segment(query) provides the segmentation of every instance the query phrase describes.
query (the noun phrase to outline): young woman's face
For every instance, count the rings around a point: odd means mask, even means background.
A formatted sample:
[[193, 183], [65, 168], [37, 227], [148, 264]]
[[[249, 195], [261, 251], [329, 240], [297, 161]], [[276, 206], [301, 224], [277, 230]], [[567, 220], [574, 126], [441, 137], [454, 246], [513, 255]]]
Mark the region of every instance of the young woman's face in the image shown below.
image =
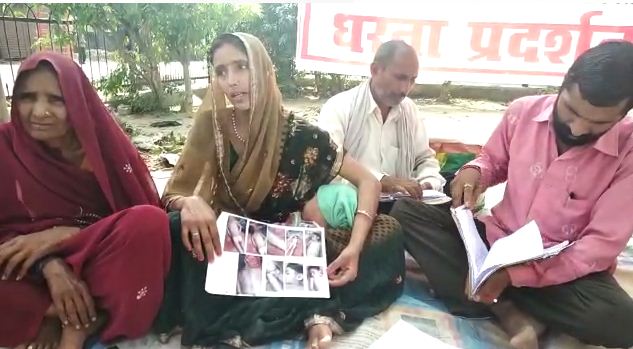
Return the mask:
[[250, 108], [250, 72], [248, 58], [243, 51], [231, 44], [226, 43], [218, 48], [213, 55], [213, 65], [218, 82], [222, 90], [236, 109], [242, 110], [246, 110]]
[[48, 143], [53, 143], [64, 138], [70, 132], [71, 127], [68, 121], [68, 116], [63, 94], [60, 87], [58, 79], [55, 73], [45, 68], [41, 68], [32, 72], [21, 82], [16, 91], [16, 104], [23, 127], [30, 136], [36, 140]]

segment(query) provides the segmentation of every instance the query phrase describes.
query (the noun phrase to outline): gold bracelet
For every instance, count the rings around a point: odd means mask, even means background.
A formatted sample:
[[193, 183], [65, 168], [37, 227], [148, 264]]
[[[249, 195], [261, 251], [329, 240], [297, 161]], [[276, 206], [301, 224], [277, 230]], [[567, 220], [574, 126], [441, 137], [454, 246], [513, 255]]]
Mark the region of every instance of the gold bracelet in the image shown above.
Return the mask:
[[165, 210], [168, 211], [172, 210], [171, 209], [172, 204], [177, 200], [183, 197], [182, 195], [175, 195], [166, 200], [165, 206]]
[[371, 220], [372, 222], [375, 218], [375, 214], [371, 215], [368, 211], [362, 210], [358, 210], [357, 209], [356, 214], [360, 214], [365, 216]]
[[328, 325], [334, 335], [340, 335], [344, 333], [342, 327], [333, 319], [331, 317], [315, 314], [303, 322], [307, 331], [313, 326], [318, 325]]

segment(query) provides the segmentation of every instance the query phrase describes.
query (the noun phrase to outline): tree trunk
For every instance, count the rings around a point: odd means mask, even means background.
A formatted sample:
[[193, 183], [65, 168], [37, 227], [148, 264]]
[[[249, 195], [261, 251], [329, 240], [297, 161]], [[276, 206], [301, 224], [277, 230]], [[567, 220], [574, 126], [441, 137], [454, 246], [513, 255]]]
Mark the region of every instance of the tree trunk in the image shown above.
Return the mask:
[[321, 84], [322, 76], [320, 72], [314, 72], [314, 78], [315, 90], [316, 96], [321, 97], [322, 97], [321, 92]]
[[442, 103], [449, 104], [451, 101], [451, 92], [450, 94], [451, 86], [451, 81], [445, 81], [441, 86], [440, 95], [437, 100], [438, 103]]
[[164, 94], [159, 68], [157, 64], [152, 64], [148, 67], [149, 69], [149, 86], [155, 98], [157, 105], [160, 109], [166, 108]]
[[189, 58], [187, 55], [180, 61], [183, 67], [183, 75], [185, 90], [183, 101], [181, 107], [181, 112], [190, 113], [192, 110], [192, 84], [189, 67], [190, 63]]
[[0, 76], [0, 123], [4, 123], [9, 121], [10, 117], [9, 112], [7, 106], [7, 102], [6, 97], [4, 91], [4, 85]]

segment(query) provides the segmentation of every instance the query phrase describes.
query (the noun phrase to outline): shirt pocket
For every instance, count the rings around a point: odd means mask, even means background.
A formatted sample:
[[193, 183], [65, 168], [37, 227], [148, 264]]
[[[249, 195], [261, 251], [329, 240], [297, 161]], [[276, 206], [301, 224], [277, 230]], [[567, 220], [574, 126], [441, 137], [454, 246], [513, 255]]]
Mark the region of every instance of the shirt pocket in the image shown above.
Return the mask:
[[536, 193], [529, 218], [537, 221], [545, 244], [567, 240], [572, 241], [576, 239], [578, 235], [587, 225], [589, 221], [592, 208], [595, 203], [593, 200], [571, 198], [567, 188], [550, 186], [546, 190], [542, 190]]
[[562, 240], [575, 240], [579, 233], [585, 229], [589, 222], [592, 209], [595, 204], [594, 200], [574, 199], [567, 197], [564, 202], [560, 212], [562, 220], [560, 229]]

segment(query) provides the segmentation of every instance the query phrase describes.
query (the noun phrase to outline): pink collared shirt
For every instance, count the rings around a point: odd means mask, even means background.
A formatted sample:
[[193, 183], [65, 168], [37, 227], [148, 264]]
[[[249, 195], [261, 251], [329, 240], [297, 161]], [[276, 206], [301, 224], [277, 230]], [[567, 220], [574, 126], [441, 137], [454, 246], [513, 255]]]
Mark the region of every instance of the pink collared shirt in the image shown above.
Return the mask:
[[566, 240], [576, 243], [559, 255], [548, 259], [507, 268], [513, 286], [541, 287], [568, 282], [592, 273], [614, 268], [618, 254], [623, 251], [633, 232], [633, 119], [630, 115], [616, 124], [593, 144], [571, 148], [559, 157], [554, 133], [550, 120], [556, 99], [555, 95], [521, 97], [509, 106], [502, 120], [483, 149], [482, 154], [468, 165], [480, 167], [483, 185], [490, 186], [508, 181], [502, 201], [492, 209], [491, 216], [481, 219], [485, 222], [487, 239], [492, 244], [498, 239], [513, 232], [531, 220], [535, 220], [540, 229], [545, 247]]

